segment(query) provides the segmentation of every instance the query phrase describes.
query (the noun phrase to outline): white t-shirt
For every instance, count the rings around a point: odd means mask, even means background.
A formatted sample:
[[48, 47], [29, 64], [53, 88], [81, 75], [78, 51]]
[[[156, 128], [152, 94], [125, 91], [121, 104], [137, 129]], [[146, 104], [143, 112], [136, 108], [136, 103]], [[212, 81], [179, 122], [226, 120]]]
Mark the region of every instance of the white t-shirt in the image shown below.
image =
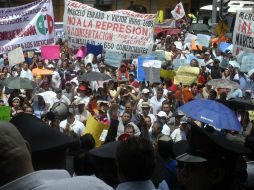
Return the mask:
[[153, 96], [150, 100], [150, 103], [152, 107], [153, 114], [156, 115], [160, 110], [161, 112], [162, 106], [162, 102], [166, 99], [163, 97], [159, 100], [158, 101], [157, 96]]
[[176, 128], [178, 129], [175, 129], [171, 135], [171, 137], [174, 143], [175, 143], [182, 140], [187, 140], [186, 135], [184, 131], [180, 130], [180, 128]]
[[21, 79], [22, 78], [26, 78], [30, 80], [33, 80], [33, 75], [31, 71], [30, 69], [29, 71], [29, 69], [25, 71], [23, 68], [20, 74]]
[[[83, 123], [82, 123], [76, 119], [75, 120], [70, 126], [70, 130], [74, 132], [79, 136], [81, 136], [85, 127]], [[61, 123], [60, 121], [59, 127], [60, 125], [60, 131], [63, 132], [66, 127], [67, 123], [67, 118], [65, 121], [64, 119]]]

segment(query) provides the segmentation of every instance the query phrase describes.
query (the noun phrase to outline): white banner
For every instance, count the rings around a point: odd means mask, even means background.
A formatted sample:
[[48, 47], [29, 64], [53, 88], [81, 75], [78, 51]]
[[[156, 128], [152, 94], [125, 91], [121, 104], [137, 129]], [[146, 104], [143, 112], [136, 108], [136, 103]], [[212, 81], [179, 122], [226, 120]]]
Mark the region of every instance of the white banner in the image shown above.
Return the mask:
[[[152, 50], [154, 39], [153, 41], [154, 28], [153, 28], [156, 16], [155, 14], [141, 14], [137, 13], [127, 10], [122, 10], [103, 12], [93, 8], [87, 5], [76, 2], [77, 1], [65, 0], [64, 25], [64, 29], [65, 35], [69, 42], [70, 48], [78, 49], [79, 47], [88, 43], [95, 45], [101, 44], [105, 50], [107, 50], [127, 54], [127, 57], [132, 58], [138, 55], [149, 54]], [[124, 59], [126, 56], [124, 54]]]
[[42, 0], [21, 6], [8, 8], [0, 8], [0, 54], [7, 53], [19, 47], [20, 47], [24, 50], [39, 49], [41, 45], [48, 45], [54, 43], [54, 20], [53, 9], [51, 0]]
[[238, 11], [237, 14], [235, 24], [233, 39], [233, 51], [234, 55], [238, 55], [240, 51], [243, 51], [254, 52], [254, 36], [253, 38], [254, 32], [254, 15], [251, 10], [249, 11]]

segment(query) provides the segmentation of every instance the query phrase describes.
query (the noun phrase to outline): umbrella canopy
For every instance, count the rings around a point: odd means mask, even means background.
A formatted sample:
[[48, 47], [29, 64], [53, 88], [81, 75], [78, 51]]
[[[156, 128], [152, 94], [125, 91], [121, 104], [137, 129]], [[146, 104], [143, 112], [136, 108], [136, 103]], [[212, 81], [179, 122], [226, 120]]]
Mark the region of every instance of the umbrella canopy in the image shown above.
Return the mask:
[[228, 101], [228, 105], [231, 109], [238, 110], [254, 110], [254, 101], [250, 99], [234, 98], [229, 100]]
[[34, 89], [36, 87], [36, 83], [35, 82], [30, 80], [26, 78], [16, 77], [8, 77], [8, 78], [4, 80], [4, 85], [11, 89], [26, 89], [26, 90], [30, 89]]
[[233, 81], [226, 79], [213, 79], [209, 81], [208, 80], [207, 85], [210, 85], [216, 88], [223, 88], [234, 89], [238, 89], [240, 87], [239, 84]]
[[199, 32], [209, 32], [209, 26], [205, 25], [207, 24], [198, 23], [196, 24], [192, 24], [190, 27], [189, 31], [192, 32], [198, 33]]
[[104, 81], [112, 79], [109, 75], [97, 72], [87, 72], [89, 73], [84, 73], [84, 74], [80, 76], [80, 80], [87, 81]]
[[230, 109], [222, 104], [212, 100], [205, 100], [199, 99], [201, 100], [194, 100], [180, 107], [179, 109], [185, 113], [185, 114], [194, 119], [210, 125], [220, 129], [226, 129], [235, 131], [239, 131], [241, 129], [241, 125], [237, 118], [236, 114]]

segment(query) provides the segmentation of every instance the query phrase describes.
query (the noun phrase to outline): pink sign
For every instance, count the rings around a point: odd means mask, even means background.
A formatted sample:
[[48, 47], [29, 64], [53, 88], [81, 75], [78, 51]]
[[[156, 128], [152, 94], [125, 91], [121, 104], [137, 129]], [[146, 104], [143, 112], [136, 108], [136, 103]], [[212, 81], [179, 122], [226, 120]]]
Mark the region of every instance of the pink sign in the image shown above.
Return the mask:
[[86, 48], [83, 46], [81, 46], [78, 50], [76, 54], [76, 59], [77, 57], [84, 58], [86, 55]]
[[60, 59], [60, 46], [58, 45], [44, 45], [46, 46], [41, 46], [41, 53], [42, 59]]

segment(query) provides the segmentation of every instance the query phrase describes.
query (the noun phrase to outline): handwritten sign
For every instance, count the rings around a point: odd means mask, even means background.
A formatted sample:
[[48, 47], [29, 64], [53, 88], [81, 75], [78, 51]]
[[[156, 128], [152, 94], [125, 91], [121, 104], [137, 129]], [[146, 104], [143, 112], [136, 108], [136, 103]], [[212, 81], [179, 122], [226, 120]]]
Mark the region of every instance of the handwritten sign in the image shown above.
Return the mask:
[[197, 34], [196, 44], [200, 46], [209, 47], [211, 36], [203, 34]]
[[240, 71], [244, 72], [248, 72], [254, 68], [254, 62], [253, 55], [251, 56], [243, 56], [242, 61], [241, 68], [240, 66]]
[[190, 62], [188, 60], [184, 59], [174, 59], [173, 61], [174, 69], [176, 70], [181, 66], [189, 66]]
[[235, 26], [233, 34], [233, 54], [236, 55], [241, 51], [247, 51], [254, 52], [254, 42], [253, 44], [254, 38], [253, 39], [254, 29], [254, 19], [253, 15], [252, 10], [245, 10], [243, 11], [238, 11], [237, 14], [235, 22]]
[[176, 75], [174, 79], [174, 83], [177, 84], [183, 83], [181, 84], [185, 85], [190, 85], [192, 83], [197, 81], [197, 77], [200, 71], [200, 69], [196, 67], [184, 66], [182, 66], [177, 70]]
[[48, 45], [44, 46], [41, 46], [41, 53], [42, 59], [59, 59], [60, 57], [60, 46], [58, 45]]
[[8, 121], [9, 123], [10, 120], [11, 108], [8, 106], [0, 106], [0, 121]]
[[145, 75], [146, 81], [150, 81], [152, 83], [160, 82], [160, 73], [162, 61], [158, 60], [145, 60], [143, 63], [143, 68]]
[[119, 67], [121, 62], [123, 58], [123, 55], [119, 53], [110, 51], [106, 51], [105, 58], [105, 64], [110, 66], [118, 68]]
[[130, 58], [136, 57], [138, 55], [148, 54], [152, 51], [154, 40], [154, 25], [156, 17], [156, 14], [142, 14], [127, 10], [108, 11], [108, 12], [98, 10], [87, 5], [70, 0], [65, 0], [65, 8], [63, 22], [64, 20], [64, 29], [65, 35], [69, 43], [70, 47], [77, 49], [81, 45], [89, 43], [95, 45], [102, 45], [105, 50], [128, 54]]
[[8, 57], [9, 63], [11, 67], [17, 64], [24, 62], [25, 60], [22, 48], [20, 47], [18, 48], [17, 48], [8, 53]]

